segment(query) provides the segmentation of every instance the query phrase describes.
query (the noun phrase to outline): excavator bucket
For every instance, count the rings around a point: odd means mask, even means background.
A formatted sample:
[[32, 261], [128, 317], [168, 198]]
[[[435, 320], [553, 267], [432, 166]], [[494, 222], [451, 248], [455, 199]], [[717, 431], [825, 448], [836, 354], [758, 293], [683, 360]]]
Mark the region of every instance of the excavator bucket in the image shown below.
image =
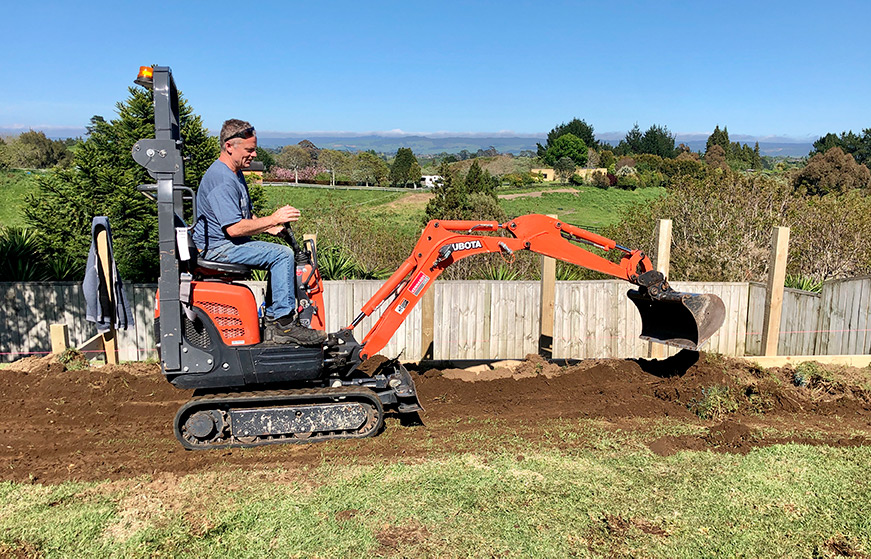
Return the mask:
[[680, 348], [696, 351], [723, 325], [725, 317], [725, 305], [718, 296], [710, 294], [683, 293], [671, 290], [658, 293], [654, 298], [642, 288], [641, 290], [629, 290], [627, 295], [637, 307], [641, 316], [642, 324], [641, 338], [647, 340]]

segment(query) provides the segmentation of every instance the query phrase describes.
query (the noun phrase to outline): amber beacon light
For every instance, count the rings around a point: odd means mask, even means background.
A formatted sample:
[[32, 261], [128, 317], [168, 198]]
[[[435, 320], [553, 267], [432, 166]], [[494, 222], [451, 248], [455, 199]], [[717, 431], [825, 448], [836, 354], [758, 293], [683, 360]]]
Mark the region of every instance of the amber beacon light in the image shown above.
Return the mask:
[[139, 72], [135, 81], [136, 84], [140, 85], [149, 89], [153, 87], [153, 68], [150, 66], [140, 66]]

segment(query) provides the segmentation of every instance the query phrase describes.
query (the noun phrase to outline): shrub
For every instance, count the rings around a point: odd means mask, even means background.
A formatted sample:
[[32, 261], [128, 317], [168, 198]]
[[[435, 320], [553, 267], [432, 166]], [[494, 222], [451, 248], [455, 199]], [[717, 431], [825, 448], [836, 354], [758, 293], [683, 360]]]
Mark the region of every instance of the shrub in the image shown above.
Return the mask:
[[635, 158], [635, 167], [639, 172], [648, 171], [657, 171], [661, 170], [664, 161], [662, 157], [652, 154], [638, 154]]
[[707, 174], [707, 166], [699, 160], [697, 154], [689, 154], [685, 152], [675, 159], [664, 159], [662, 164], [661, 171], [667, 178], [669, 183], [675, 179], [681, 177], [687, 177], [700, 180], [704, 179]]
[[608, 174], [601, 171], [597, 171], [592, 174], [591, 178], [591, 182], [593, 186], [603, 189], [608, 189], [611, 185]]
[[671, 186], [669, 195], [626, 210], [621, 223], [607, 229], [603, 234], [625, 245], [651, 252], [656, 221], [662, 217], [674, 220], [670, 278], [698, 281], [764, 281], [767, 276], [772, 226], [788, 226], [792, 228], [787, 272], [821, 280], [871, 273], [871, 246], [866, 242], [871, 236], [871, 221], [865, 217], [871, 213], [871, 198], [854, 191], [847, 194], [805, 198], [795, 193], [787, 180], [759, 175], [741, 175], [716, 173], [701, 181], [679, 176]]
[[834, 147], [822, 154], [818, 153], [811, 158], [806, 166], [793, 177], [792, 184], [797, 191], [811, 195], [820, 196], [831, 193], [842, 193], [854, 189], [868, 189], [871, 185], [871, 171], [864, 165], [858, 164], [852, 155], [846, 153], [839, 147]]

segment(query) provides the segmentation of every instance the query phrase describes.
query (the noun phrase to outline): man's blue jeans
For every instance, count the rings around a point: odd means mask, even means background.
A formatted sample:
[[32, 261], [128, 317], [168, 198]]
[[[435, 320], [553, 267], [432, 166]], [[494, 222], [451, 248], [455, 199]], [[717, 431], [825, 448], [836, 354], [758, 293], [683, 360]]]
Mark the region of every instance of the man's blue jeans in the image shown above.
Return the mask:
[[241, 244], [226, 243], [215, 248], [210, 248], [203, 257], [214, 261], [243, 264], [251, 267], [268, 270], [272, 294], [272, 304], [266, 308], [266, 315], [278, 318], [288, 315], [296, 311], [295, 290], [295, 260], [293, 250], [288, 246], [276, 243], [252, 240]]

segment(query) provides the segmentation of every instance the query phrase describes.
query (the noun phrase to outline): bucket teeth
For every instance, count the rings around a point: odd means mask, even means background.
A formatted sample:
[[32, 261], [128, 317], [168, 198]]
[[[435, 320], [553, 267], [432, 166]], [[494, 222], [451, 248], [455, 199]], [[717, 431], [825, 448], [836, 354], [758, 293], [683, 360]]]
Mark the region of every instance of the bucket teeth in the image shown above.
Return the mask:
[[670, 290], [653, 297], [641, 290], [630, 290], [627, 294], [639, 310], [642, 322], [641, 338], [647, 340], [680, 348], [696, 351], [723, 325], [725, 318], [725, 306], [717, 295], [685, 293]]

